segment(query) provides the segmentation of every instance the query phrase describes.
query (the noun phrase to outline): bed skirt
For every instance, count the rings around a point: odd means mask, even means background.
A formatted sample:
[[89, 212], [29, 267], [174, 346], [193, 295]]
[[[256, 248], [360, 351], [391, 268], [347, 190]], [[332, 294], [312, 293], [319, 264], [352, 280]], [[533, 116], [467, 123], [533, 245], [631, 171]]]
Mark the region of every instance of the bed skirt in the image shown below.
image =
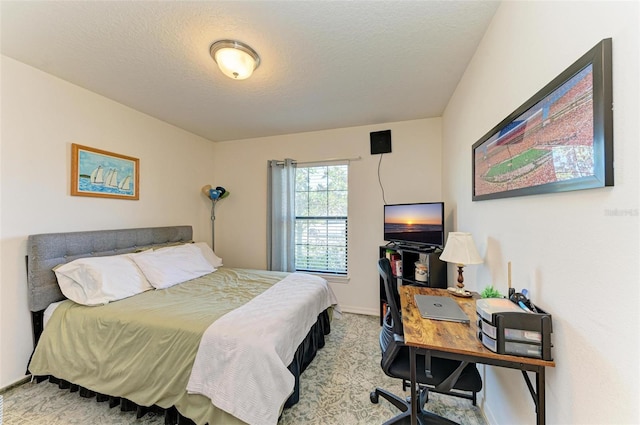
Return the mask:
[[[294, 358], [288, 368], [295, 378], [294, 390], [285, 403], [284, 408], [292, 407], [300, 400], [300, 376], [315, 357], [318, 350], [325, 346], [325, 336], [330, 333], [330, 324], [331, 320], [330, 307], [319, 315], [317, 320], [303, 341], [298, 347], [295, 353]], [[119, 406], [121, 411], [135, 412], [138, 419], [150, 412], [157, 414], [164, 414], [165, 420], [165, 425], [195, 425], [192, 420], [181, 415], [174, 406], [167, 409], [156, 406], [140, 406], [128, 400], [118, 397], [101, 394], [57, 378], [53, 376], [38, 376], [33, 378], [39, 383], [48, 379], [52, 383], [56, 384], [62, 389], [68, 389], [72, 392], [78, 392], [81, 397], [88, 398], [95, 397], [97, 402], [108, 402], [110, 409]]]

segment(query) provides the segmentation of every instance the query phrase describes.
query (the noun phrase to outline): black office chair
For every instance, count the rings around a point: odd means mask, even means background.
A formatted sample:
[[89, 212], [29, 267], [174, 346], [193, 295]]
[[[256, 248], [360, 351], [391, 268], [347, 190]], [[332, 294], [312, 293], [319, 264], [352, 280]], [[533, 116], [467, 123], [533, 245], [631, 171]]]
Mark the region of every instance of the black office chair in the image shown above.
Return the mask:
[[[455, 423], [423, 410], [424, 405], [428, 399], [428, 392], [431, 391], [471, 399], [476, 405], [476, 393], [482, 389], [482, 380], [476, 368], [475, 364], [424, 355], [418, 355], [416, 359], [416, 377], [420, 387], [418, 405], [422, 417], [429, 423], [439, 423], [452, 424]], [[382, 353], [381, 366], [386, 375], [403, 380], [403, 389], [406, 382], [410, 380], [410, 366], [409, 347], [404, 344], [403, 328], [400, 310], [400, 303], [396, 280], [393, 276], [389, 260], [384, 257], [378, 261], [378, 269], [383, 279], [388, 305], [380, 335], [380, 345]], [[405, 400], [381, 388], [376, 388], [370, 395], [371, 403], [378, 403], [380, 395], [404, 412], [388, 421], [384, 425], [395, 424], [406, 420], [410, 415], [411, 400]], [[430, 370], [426, 371], [426, 364], [430, 359]]]

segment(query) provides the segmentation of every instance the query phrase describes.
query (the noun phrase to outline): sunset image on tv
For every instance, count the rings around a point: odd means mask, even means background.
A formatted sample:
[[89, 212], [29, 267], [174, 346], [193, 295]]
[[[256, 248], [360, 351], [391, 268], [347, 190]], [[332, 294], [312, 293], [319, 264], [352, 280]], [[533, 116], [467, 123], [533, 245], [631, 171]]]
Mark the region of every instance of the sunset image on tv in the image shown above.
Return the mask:
[[442, 241], [442, 233], [443, 229], [442, 216], [442, 209], [443, 207], [441, 203], [434, 203], [430, 204], [421, 204], [389, 205], [385, 206], [384, 225], [384, 234], [385, 240], [394, 241], [403, 241], [427, 244], [441, 245]]

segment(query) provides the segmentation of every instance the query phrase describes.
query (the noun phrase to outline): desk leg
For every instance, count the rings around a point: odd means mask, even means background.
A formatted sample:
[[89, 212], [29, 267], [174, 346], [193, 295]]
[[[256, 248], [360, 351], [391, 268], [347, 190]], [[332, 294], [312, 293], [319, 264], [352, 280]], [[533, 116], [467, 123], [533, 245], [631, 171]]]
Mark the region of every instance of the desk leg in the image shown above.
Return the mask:
[[521, 370], [523, 376], [535, 404], [536, 416], [536, 425], [545, 425], [546, 420], [545, 391], [545, 367], [541, 366], [535, 371], [536, 377], [536, 388], [534, 389], [526, 370]]
[[418, 397], [419, 397], [416, 391], [416, 380], [417, 382], [416, 373], [416, 348], [412, 347], [409, 347], [410, 355], [410, 370], [411, 392], [410, 394], [411, 398], [411, 425], [417, 425], [417, 420], [418, 412], [417, 410], [419, 402]]
[[536, 374], [537, 400], [537, 425], [545, 425], [546, 421], [545, 398], [545, 368], [541, 367], [539, 371]]

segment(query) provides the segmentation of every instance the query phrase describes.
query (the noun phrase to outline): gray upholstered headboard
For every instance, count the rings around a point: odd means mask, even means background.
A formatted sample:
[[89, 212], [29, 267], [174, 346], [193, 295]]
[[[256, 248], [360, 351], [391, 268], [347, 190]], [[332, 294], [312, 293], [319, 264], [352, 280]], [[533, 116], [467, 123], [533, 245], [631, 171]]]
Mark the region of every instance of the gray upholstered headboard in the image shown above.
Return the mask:
[[192, 226], [179, 226], [106, 230], [32, 235], [28, 236], [27, 257], [27, 278], [29, 291], [28, 295], [29, 307], [32, 312], [44, 310], [51, 303], [65, 299], [59, 288], [55, 275], [52, 268], [59, 264], [65, 263], [81, 257], [100, 256], [105, 256], [128, 253], [147, 247], [180, 242], [192, 241]]

